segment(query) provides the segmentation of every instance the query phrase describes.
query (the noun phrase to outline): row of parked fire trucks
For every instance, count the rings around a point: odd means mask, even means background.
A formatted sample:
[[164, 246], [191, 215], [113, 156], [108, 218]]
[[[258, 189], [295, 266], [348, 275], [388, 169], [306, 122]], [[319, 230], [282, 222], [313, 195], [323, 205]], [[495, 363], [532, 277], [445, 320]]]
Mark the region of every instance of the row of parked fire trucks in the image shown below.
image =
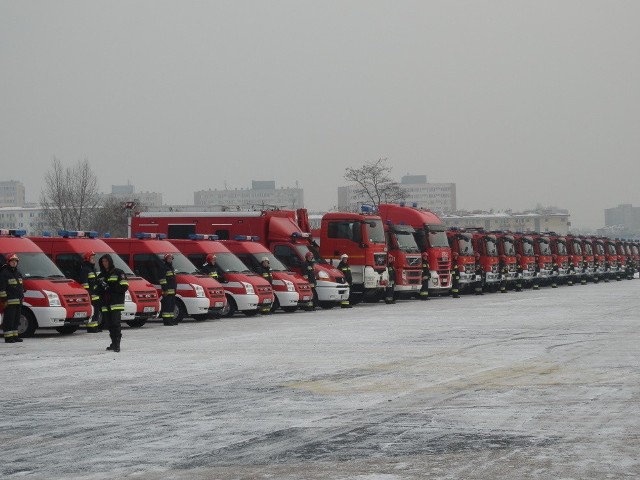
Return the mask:
[[[640, 242], [591, 236], [561, 235], [550, 233], [486, 231], [480, 228], [447, 229], [432, 211], [402, 204], [380, 204], [376, 210], [364, 208], [361, 212], [332, 212], [311, 218], [304, 209], [237, 212], [137, 212], [131, 220], [129, 238], [99, 238], [95, 232], [61, 231], [55, 236], [26, 237], [24, 230], [0, 230], [0, 261], [13, 252], [20, 257], [19, 269], [24, 277], [25, 297], [18, 331], [21, 336], [31, 336], [38, 328], [55, 328], [61, 333], [73, 333], [92, 317], [90, 297], [77, 281], [84, 257], [89, 252], [100, 255], [111, 252], [117, 267], [125, 271], [130, 281], [122, 319], [131, 327], [139, 327], [159, 314], [160, 274], [164, 256], [171, 252], [177, 277], [176, 319], [190, 317], [198, 320], [241, 313], [249, 315], [279, 310], [290, 312], [318, 307], [331, 308], [349, 299], [351, 303], [380, 300], [392, 286], [394, 298], [411, 298], [418, 295], [427, 276], [430, 294], [447, 294], [452, 288], [452, 271], [457, 270], [461, 292], [480, 284], [485, 291], [496, 291], [501, 282], [509, 289], [520, 283], [525, 286], [633, 278], [640, 264]], [[222, 283], [201, 273], [199, 268], [210, 254], [214, 254], [223, 274]], [[344, 254], [348, 255], [352, 278], [350, 286], [336, 265]], [[273, 279], [271, 283], [254, 272], [265, 257], [269, 260]], [[308, 251], [314, 259], [315, 289], [304, 276]], [[425, 275], [422, 265], [428, 265], [429, 275]]]

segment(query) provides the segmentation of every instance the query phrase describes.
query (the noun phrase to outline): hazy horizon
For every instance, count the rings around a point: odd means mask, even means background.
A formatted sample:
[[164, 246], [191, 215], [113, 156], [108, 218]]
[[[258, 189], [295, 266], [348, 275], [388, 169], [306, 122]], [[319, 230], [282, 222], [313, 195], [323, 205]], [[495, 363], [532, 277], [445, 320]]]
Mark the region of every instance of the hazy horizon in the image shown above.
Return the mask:
[[327, 210], [337, 203], [337, 187], [348, 184], [343, 177], [346, 168], [388, 157], [394, 179], [407, 175], [426, 175], [430, 183], [455, 183], [459, 210], [525, 210], [540, 204], [569, 210], [573, 228], [603, 227], [605, 209], [624, 204], [639, 205], [640, 95], [639, 2], [582, 0], [552, 1], [398, 1], [366, 0], [313, 2], [301, 0], [177, 1], [29, 1], [0, 0], [0, 64], [4, 67], [0, 87], [1, 179], [24, 182], [29, 202], [38, 200], [44, 177], [55, 156], [68, 166], [87, 158], [99, 179], [102, 192], [131, 182], [139, 192], [160, 191], [166, 204], [192, 204], [195, 190], [251, 187], [251, 180], [275, 180], [277, 188], [301, 186], [309, 210]]

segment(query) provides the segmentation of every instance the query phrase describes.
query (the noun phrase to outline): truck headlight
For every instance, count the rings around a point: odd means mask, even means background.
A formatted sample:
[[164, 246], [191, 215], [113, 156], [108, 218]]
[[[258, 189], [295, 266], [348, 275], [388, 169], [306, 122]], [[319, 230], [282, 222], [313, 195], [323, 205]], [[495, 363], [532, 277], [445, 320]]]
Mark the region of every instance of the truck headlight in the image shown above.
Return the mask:
[[288, 293], [289, 292], [294, 292], [295, 290], [295, 288], [293, 282], [287, 280], [283, 280], [284, 284], [286, 285]]
[[247, 294], [255, 294], [254, 287], [249, 283], [245, 282], [241, 282], [241, 283], [245, 289]]
[[196, 294], [196, 297], [201, 298], [205, 297], [205, 293], [204, 289], [201, 285], [195, 284], [191, 284], [191, 285], [194, 290]]
[[125, 292], [125, 296], [124, 298], [125, 302], [133, 302], [131, 295], [128, 290]]
[[329, 279], [329, 275], [326, 271], [320, 270], [318, 273], [318, 279], [328, 280]]
[[46, 290], [42, 290], [47, 297], [49, 304], [49, 306], [55, 307], [59, 307], [61, 306], [61, 302], [59, 297], [57, 293], [50, 291]]

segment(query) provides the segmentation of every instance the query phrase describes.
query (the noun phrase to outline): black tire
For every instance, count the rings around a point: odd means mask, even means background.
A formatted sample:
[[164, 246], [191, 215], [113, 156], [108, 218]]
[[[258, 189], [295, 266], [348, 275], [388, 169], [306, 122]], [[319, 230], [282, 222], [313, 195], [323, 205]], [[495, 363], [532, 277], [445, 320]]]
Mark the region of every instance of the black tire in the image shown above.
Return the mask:
[[274, 300], [272, 304], [271, 305], [270, 311], [273, 313], [280, 308], [280, 304], [278, 299], [276, 295], [274, 295]]
[[177, 297], [175, 301], [174, 314], [174, 320], [177, 324], [178, 323], [182, 322], [187, 315], [187, 311], [185, 306], [183, 302], [178, 298]]
[[18, 323], [18, 328], [17, 328], [19, 337], [27, 338], [33, 336], [38, 326], [36, 319], [32, 312], [26, 308], [22, 307], [20, 317]]
[[132, 328], [139, 328], [145, 325], [146, 324], [146, 320], [138, 320], [140, 319], [136, 320], [126, 321], [127, 325]]
[[67, 335], [73, 334], [80, 327], [73, 325], [66, 325], [61, 327], [57, 327], [56, 329], [60, 334]]
[[194, 320], [201, 322], [207, 320], [209, 317], [208, 313], [203, 315], [194, 315]]
[[259, 312], [259, 310], [257, 309], [255, 310], [246, 310], [241, 312], [245, 315], [245, 316], [250, 317], [256, 316]]
[[320, 307], [321, 308], [326, 310], [334, 308], [337, 305], [336, 302], [319, 302], [318, 304]]
[[298, 308], [297, 306], [292, 306], [288, 307], [282, 307], [283, 311], [287, 313], [291, 313], [295, 312]]
[[220, 312], [220, 316], [224, 318], [229, 318], [233, 316], [238, 310], [237, 311], [237, 306], [234, 300], [231, 296], [227, 295], [226, 297], [227, 301], [227, 304], [224, 309]]

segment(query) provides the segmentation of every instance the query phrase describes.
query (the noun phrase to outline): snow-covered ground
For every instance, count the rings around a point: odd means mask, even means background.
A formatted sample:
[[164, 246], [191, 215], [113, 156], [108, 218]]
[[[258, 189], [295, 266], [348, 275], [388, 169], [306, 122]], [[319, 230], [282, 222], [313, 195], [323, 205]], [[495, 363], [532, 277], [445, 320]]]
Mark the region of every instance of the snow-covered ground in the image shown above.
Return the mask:
[[348, 309], [183, 323], [173, 328], [151, 323], [140, 329], [123, 328], [122, 353], [105, 352], [108, 334], [40, 334], [19, 344], [0, 344], [0, 478], [173, 479], [338, 479], [383, 480], [436, 478], [449, 479], [604, 479], [637, 478], [640, 474], [640, 280], [476, 296], [358, 306]]

